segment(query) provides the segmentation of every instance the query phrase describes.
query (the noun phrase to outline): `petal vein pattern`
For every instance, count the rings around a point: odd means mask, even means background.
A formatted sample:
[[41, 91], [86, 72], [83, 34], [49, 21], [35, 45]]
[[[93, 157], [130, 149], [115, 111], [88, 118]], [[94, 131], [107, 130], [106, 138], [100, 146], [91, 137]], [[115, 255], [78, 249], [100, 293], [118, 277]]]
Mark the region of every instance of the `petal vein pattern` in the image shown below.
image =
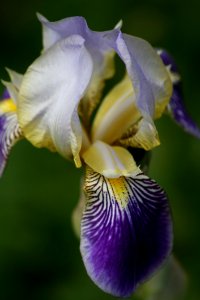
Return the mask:
[[106, 178], [88, 168], [87, 172], [85, 188], [86, 194], [86, 206], [83, 216], [81, 226], [81, 251], [84, 263], [89, 275], [96, 284], [105, 291], [113, 295], [121, 297], [130, 296], [137, 286], [140, 283], [147, 279], [164, 261], [171, 251], [172, 243], [172, 227], [170, 213], [166, 195], [162, 189], [152, 180], [142, 173], [133, 176], [110, 179]]
[[0, 100], [0, 177], [2, 176], [10, 151], [12, 147], [20, 138], [22, 134], [17, 119], [16, 111], [16, 107], [12, 99], [8, 98], [6, 99]]
[[20, 91], [19, 112], [19, 122], [27, 139], [34, 145], [38, 147], [46, 147], [53, 151], [57, 151], [66, 158], [71, 158], [73, 155], [76, 161], [81, 148], [82, 138], [82, 131], [77, 111], [78, 104], [88, 86], [91, 77], [93, 65], [90, 55], [84, 45], [84, 39], [77, 35], [65, 39], [61, 40], [51, 47], [32, 64], [25, 75]]

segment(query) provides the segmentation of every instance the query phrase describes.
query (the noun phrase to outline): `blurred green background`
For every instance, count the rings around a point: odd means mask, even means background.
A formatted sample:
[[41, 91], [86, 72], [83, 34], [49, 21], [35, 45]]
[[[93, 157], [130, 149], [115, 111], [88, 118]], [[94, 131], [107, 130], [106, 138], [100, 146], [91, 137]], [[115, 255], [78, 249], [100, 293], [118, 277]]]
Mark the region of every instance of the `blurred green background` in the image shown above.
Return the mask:
[[[89, 279], [83, 266], [79, 250], [79, 242], [73, 232], [71, 222], [71, 213], [79, 198], [79, 180], [82, 172], [56, 154], [50, 153], [46, 150], [40, 150], [33, 148], [27, 141], [22, 141], [15, 146], [10, 157], [9, 164], [3, 177], [0, 181], [0, 300], [15, 299], [59, 300], [74, 299], [114, 299], [99, 290]], [[166, 48], [172, 53], [178, 65], [182, 75], [185, 98], [185, 102], [191, 115], [200, 123], [199, 55], [200, 51], [200, 7], [197, 0], [184, 1], [174, 0], [165, 1], [153, 0], [134, 1], [122, 0], [103, 0], [99, 1], [79, 0], [29, 0], [21, 0], [15, 1], [7, 0], [1, 2], [0, 9], [0, 78], [7, 79], [5, 66], [20, 72], [24, 72], [28, 65], [39, 55], [41, 48], [41, 29], [35, 14], [37, 10], [51, 20], [57, 20], [68, 16], [81, 15], [86, 18], [90, 27], [94, 30], [103, 30], [110, 29], [122, 18], [124, 22], [123, 31], [146, 39], [154, 46]], [[186, 134], [165, 116], [158, 124], [162, 145], [154, 151], [150, 171], [150, 175], [164, 187], [169, 196], [173, 214], [175, 235], [174, 244], [174, 251], [179, 260], [186, 271], [188, 278], [188, 288], [185, 299], [192, 300], [199, 300], [200, 288], [199, 282], [200, 274], [200, 202], [199, 189], [200, 167], [200, 141]]]

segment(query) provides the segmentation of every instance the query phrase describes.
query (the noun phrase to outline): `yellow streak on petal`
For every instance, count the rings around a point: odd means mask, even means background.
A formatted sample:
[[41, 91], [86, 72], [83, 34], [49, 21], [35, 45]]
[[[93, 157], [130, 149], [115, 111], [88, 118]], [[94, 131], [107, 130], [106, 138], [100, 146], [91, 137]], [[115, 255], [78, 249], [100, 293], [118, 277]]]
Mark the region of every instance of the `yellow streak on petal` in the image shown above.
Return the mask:
[[117, 178], [107, 179], [109, 184], [108, 188], [112, 190], [112, 192], [114, 195], [115, 200], [119, 203], [122, 208], [124, 208], [127, 206], [129, 198], [128, 190], [127, 190], [125, 178], [124, 177], [121, 177]]
[[107, 143], [111, 144], [119, 138], [128, 128], [140, 118], [140, 114], [135, 103], [135, 94], [133, 89], [132, 84], [128, 76], [127, 75], [120, 83], [115, 86], [105, 98], [100, 107], [97, 113], [92, 126], [91, 135], [93, 141], [97, 140], [101, 140]]
[[166, 75], [169, 75], [165, 77], [167, 78], [166, 79], [164, 83], [165, 91], [165, 97], [160, 99], [156, 99], [155, 104], [155, 110], [154, 119], [157, 119], [161, 117], [165, 110], [171, 98], [173, 90], [172, 79], [170, 75], [170, 73], [168, 69], [166, 67]]
[[16, 105], [11, 98], [10, 98], [0, 101], [0, 112], [4, 114], [12, 112], [16, 112]]
[[118, 146], [114, 147], [108, 145], [100, 141], [97, 141], [89, 147], [87, 151], [82, 154], [83, 159], [87, 165], [95, 171], [99, 173], [108, 178], [117, 178], [121, 176], [129, 176], [134, 173], [138, 173], [138, 168], [131, 154], [127, 150], [123, 148]]
[[147, 151], [152, 149], [160, 144], [158, 133], [153, 123], [148, 121], [144, 119], [141, 119], [139, 123], [137, 125], [135, 129], [135, 131], [133, 127], [132, 131], [128, 132], [119, 141], [120, 145], [127, 147], [131, 147], [142, 148], [146, 150]]

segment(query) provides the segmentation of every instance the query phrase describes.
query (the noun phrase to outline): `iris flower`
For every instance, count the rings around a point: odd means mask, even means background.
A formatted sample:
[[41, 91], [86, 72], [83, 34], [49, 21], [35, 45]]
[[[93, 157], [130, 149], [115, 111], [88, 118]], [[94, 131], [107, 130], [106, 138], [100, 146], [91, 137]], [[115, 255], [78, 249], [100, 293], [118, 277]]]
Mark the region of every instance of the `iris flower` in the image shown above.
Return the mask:
[[[25, 138], [36, 147], [45, 147], [74, 162], [76, 167], [82, 166], [86, 169], [85, 176], [82, 181], [80, 202], [74, 214], [76, 225], [80, 230], [80, 250], [88, 275], [102, 290], [113, 295], [125, 297], [130, 296], [141, 282], [147, 280], [165, 261], [172, 251], [172, 223], [169, 205], [166, 194], [158, 184], [144, 173], [143, 160], [147, 152], [160, 144], [154, 120], [160, 118], [164, 112], [168, 111], [176, 121], [187, 131], [200, 138], [200, 131], [187, 114], [183, 105], [179, 87], [179, 75], [171, 57], [164, 50], [155, 50], [145, 40], [122, 33], [119, 23], [113, 30], [101, 32], [90, 31], [83, 17], [72, 17], [56, 22], [50, 22], [41, 15], [38, 16], [43, 29], [43, 52], [29, 67], [24, 75], [8, 70], [12, 82], [4, 82], [6, 89], [0, 104], [0, 173], [2, 174], [11, 148], [20, 138]], [[103, 89], [106, 80], [114, 75], [114, 54], [119, 56], [126, 69], [124, 78], [103, 97]]]

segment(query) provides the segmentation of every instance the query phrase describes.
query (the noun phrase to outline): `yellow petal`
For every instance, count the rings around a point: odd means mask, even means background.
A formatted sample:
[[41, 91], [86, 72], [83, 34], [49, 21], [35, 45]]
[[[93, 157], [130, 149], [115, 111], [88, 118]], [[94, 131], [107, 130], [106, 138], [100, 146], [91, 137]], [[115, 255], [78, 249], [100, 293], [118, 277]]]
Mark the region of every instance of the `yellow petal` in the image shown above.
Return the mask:
[[9, 99], [6, 99], [2, 101], [0, 101], [0, 113], [4, 114], [12, 112], [16, 112], [16, 105], [11, 98], [7, 98]]
[[101, 174], [106, 177], [111, 178], [117, 178], [121, 176], [129, 176], [138, 172], [139, 172], [139, 168], [137, 167], [135, 162], [131, 154], [125, 149], [121, 147], [117, 146], [112, 147], [100, 141], [96, 141], [95, 143], [91, 145], [88, 149], [82, 156], [85, 163], [95, 171]]
[[111, 144], [115, 141], [122, 136], [122, 135], [132, 124], [136, 122], [141, 115], [137, 108], [135, 104], [135, 96], [131, 81], [128, 76], [124, 76], [126, 77], [117, 85], [112, 89], [110, 93], [106, 96], [97, 113], [92, 126], [91, 135], [93, 141], [101, 140], [107, 143]]
[[129, 147], [143, 148], [143, 149], [148, 151], [157, 146], [160, 145], [159, 137], [156, 129], [155, 126], [152, 121], [144, 119], [141, 119], [137, 125], [137, 128], [131, 128], [133, 129], [126, 132], [128, 133], [124, 135], [119, 141], [120, 145], [126, 146], [127, 147], [131, 146]]

